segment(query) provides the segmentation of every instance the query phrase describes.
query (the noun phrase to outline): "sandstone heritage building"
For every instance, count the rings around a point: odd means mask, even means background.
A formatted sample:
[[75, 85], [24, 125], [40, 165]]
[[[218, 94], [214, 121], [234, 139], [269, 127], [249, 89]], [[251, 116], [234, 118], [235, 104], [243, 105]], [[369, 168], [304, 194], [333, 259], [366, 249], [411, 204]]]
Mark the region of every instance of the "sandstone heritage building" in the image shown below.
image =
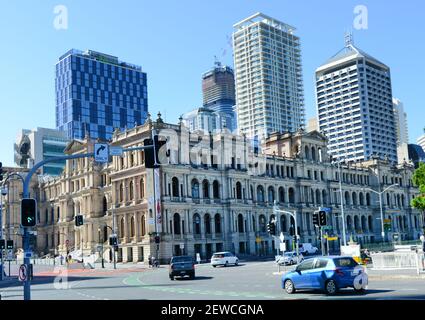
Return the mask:
[[[64, 171], [58, 178], [38, 178], [32, 189], [38, 201], [39, 209], [39, 221], [37, 226], [36, 247], [40, 256], [52, 253], [64, 255], [81, 249], [85, 257], [97, 254], [102, 242], [105, 260], [112, 260], [112, 252], [108, 239], [115, 229], [119, 241], [117, 260], [125, 262], [147, 261], [149, 255], [157, 255], [164, 262], [174, 255], [200, 253], [202, 259], [207, 259], [216, 251], [232, 251], [239, 255], [273, 255], [276, 251], [276, 242], [266, 231], [266, 226], [273, 218], [277, 224], [277, 234], [283, 233], [288, 249], [293, 246], [294, 220], [287, 214], [273, 215], [273, 205], [276, 200], [281, 209], [297, 213], [300, 243], [310, 242], [318, 246], [318, 233], [312, 221], [312, 214], [320, 207], [333, 208], [328, 220], [333, 229], [332, 233], [341, 237], [342, 232], [340, 180], [341, 178], [347, 236], [363, 244], [381, 241], [380, 209], [377, 195], [367, 189], [381, 190], [393, 184], [399, 184], [383, 195], [384, 219], [391, 219], [392, 227], [386, 237], [390, 240], [395, 232], [404, 240], [418, 239], [423, 227], [421, 213], [411, 207], [410, 202], [419, 192], [412, 184], [413, 167], [405, 163], [398, 165], [374, 158], [366, 162], [341, 164], [340, 170], [327, 151], [327, 138], [318, 132], [277, 133], [270, 135], [260, 150], [256, 150], [245, 136], [223, 133], [205, 138], [195, 133], [189, 133], [180, 120], [179, 124], [165, 124], [159, 116], [155, 122], [148, 118], [145, 124], [128, 130], [114, 133], [111, 145], [127, 148], [143, 145], [143, 140], [150, 137], [152, 129], [170, 137], [169, 156], [157, 171], [159, 187], [154, 196], [154, 170], [145, 168], [143, 151], [126, 152], [123, 157], [114, 156], [108, 165], [96, 164], [92, 158], [67, 161]], [[93, 152], [95, 140], [87, 138], [69, 142], [65, 152], [71, 154]], [[84, 216], [84, 226], [75, 227], [74, 217], [80, 214]], [[16, 203], [19, 192], [9, 195], [10, 203]], [[19, 217], [19, 208], [14, 205], [10, 215]], [[154, 241], [155, 231], [161, 236], [159, 246]], [[335, 248], [340, 245], [338, 241], [332, 243]]]

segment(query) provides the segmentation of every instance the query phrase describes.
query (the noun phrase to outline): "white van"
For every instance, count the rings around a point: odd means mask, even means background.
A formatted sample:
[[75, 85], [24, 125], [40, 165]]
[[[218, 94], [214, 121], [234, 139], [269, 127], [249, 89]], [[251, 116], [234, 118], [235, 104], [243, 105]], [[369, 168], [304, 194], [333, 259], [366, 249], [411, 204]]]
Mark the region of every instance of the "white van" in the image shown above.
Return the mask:
[[316, 246], [315, 248], [311, 243], [303, 243], [299, 244], [299, 252], [304, 255], [315, 254], [317, 254], [319, 250]]

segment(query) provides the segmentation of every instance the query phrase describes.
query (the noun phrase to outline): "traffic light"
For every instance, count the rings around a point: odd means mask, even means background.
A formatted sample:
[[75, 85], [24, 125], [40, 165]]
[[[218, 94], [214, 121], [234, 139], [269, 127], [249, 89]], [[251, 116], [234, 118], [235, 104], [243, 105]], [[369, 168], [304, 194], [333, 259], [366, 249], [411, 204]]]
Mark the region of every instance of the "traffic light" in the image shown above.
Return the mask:
[[83, 217], [82, 215], [78, 215], [76, 216], [75, 217], [75, 226], [82, 226], [83, 224]]
[[6, 245], [6, 249], [11, 250], [13, 250], [13, 246], [14, 246], [13, 240], [7, 240]]
[[4, 180], [3, 179], [3, 175], [4, 173], [3, 169], [2, 162], [0, 162], [0, 181]]
[[318, 226], [319, 226], [319, 214], [317, 213], [313, 213], [313, 225]]
[[34, 199], [27, 198], [21, 200], [21, 225], [24, 227], [34, 227], [36, 224], [37, 209], [36, 200]]
[[[145, 167], [148, 168], [158, 168], [160, 164], [159, 150], [160, 150], [162, 146], [166, 144], [166, 141], [160, 140], [158, 135], [155, 135], [153, 140], [151, 139], [145, 139], [144, 142], [144, 146], [152, 146], [155, 142], [155, 148], [149, 148], [144, 150], [145, 158]], [[169, 152], [167, 149], [166, 156], [169, 157]], [[156, 161], [156, 166], [155, 164]]]
[[155, 236], [155, 243], [158, 244], [160, 243], [160, 236]]
[[272, 221], [269, 225], [269, 231], [270, 235], [276, 235], [276, 227], [275, 223], [272, 223]]
[[5, 248], [5, 240], [1, 239], [0, 240], [0, 250], [4, 250]]
[[118, 245], [118, 241], [117, 237], [110, 236], [112, 237], [109, 238], [109, 242], [110, 246], [116, 246]]
[[319, 211], [319, 222], [320, 226], [325, 226], [327, 225], [326, 216], [326, 211]]

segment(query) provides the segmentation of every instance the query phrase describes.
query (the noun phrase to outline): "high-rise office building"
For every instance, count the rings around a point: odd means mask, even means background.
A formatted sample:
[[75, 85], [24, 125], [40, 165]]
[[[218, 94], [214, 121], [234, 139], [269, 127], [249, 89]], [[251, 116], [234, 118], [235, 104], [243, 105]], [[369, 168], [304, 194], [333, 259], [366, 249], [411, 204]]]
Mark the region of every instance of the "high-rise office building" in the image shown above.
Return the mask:
[[210, 109], [215, 112], [222, 123], [217, 126], [222, 127], [226, 127], [231, 131], [236, 130], [237, 121], [236, 120], [236, 114], [234, 110], [235, 106], [235, 82], [233, 69], [227, 66], [222, 66], [220, 62], [216, 62], [215, 67], [203, 74], [202, 77], [203, 107]]
[[393, 108], [395, 125], [397, 137], [397, 151], [398, 159], [399, 163], [403, 163], [406, 159], [406, 162], [409, 158], [408, 146], [409, 142], [408, 130], [407, 115], [404, 110], [404, 106], [402, 102], [397, 98], [393, 98]]
[[115, 128], [125, 129], [125, 127], [130, 128], [144, 123], [148, 110], [146, 73], [142, 72], [141, 67], [120, 61], [116, 57], [89, 50], [84, 52], [73, 49], [60, 57], [56, 67], [56, 127], [60, 130], [65, 132], [70, 139], [82, 139], [88, 134], [93, 138], [110, 139]]
[[184, 125], [188, 128], [190, 132], [201, 130], [206, 134], [210, 132], [214, 132], [218, 129], [220, 124], [217, 116], [213, 110], [208, 108], [198, 108], [187, 113], [182, 116], [182, 121]]
[[300, 41], [299, 37], [294, 34], [295, 28], [261, 13], [257, 13], [234, 25], [233, 42], [235, 75], [236, 83], [236, 99], [238, 126], [239, 132], [252, 136], [264, 137], [274, 132], [293, 132], [304, 126], [304, 99], [301, 58]]
[[425, 134], [421, 136], [417, 139], [417, 144], [420, 145], [425, 151]]
[[[35, 164], [50, 158], [64, 156], [64, 151], [69, 141], [67, 138], [65, 133], [57, 130], [44, 128], [38, 128], [33, 130], [28, 130], [24, 129], [19, 132], [14, 147], [14, 161], [19, 167], [30, 168]], [[45, 175], [51, 175], [56, 176], [61, 174], [65, 165], [65, 161], [57, 162], [45, 164], [41, 169], [41, 173]]]
[[316, 70], [316, 93], [319, 128], [329, 139], [329, 153], [336, 158], [347, 161], [368, 160], [374, 155], [388, 159], [393, 162], [397, 162], [397, 141], [393, 110], [390, 68], [381, 62], [367, 54], [353, 45], [352, 36], [348, 35], [346, 39], [346, 44], [343, 49]]

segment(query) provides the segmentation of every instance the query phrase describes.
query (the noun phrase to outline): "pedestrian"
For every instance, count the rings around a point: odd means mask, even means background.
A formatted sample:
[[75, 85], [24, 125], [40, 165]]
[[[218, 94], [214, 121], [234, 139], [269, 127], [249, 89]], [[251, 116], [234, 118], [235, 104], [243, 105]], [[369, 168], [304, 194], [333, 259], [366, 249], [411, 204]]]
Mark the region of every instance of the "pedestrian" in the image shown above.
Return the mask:
[[152, 257], [150, 254], [148, 257], [149, 268], [153, 267], [152, 266]]

